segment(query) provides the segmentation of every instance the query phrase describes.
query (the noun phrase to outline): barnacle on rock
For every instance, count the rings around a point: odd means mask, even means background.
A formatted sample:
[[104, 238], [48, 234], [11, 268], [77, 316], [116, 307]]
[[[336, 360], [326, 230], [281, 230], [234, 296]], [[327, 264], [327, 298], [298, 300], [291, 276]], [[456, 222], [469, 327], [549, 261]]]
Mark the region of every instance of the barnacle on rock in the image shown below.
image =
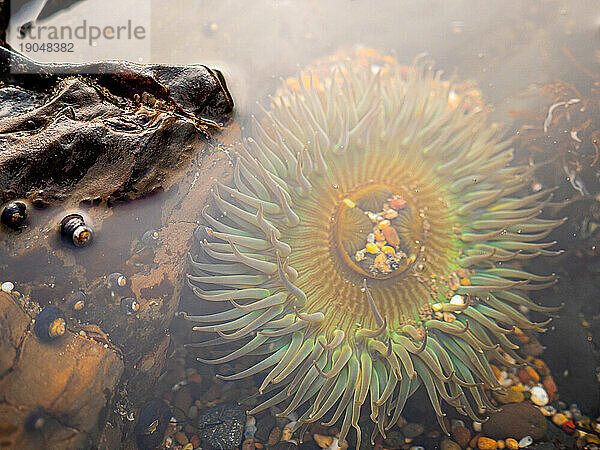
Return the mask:
[[541, 276], [522, 271], [517, 263], [542, 255], [556, 255], [544, 238], [563, 221], [541, 219], [542, 208], [552, 199], [551, 190], [523, 194], [531, 168], [508, 166], [514, 155], [510, 146], [486, 120], [486, 112], [425, 63], [407, 67], [388, 62], [380, 66], [341, 63], [319, 78], [306, 71], [295, 84], [287, 83], [262, 121], [254, 120], [254, 135], [238, 148], [232, 185], [216, 183], [212, 193], [219, 214], [204, 213], [199, 256], [190, 260], [189, 285], [200, 300], [233, 306], [213, 315], [184, 317], [200, 324], [193, 329], [218, 333], [216, 338], [191, 347], [215, 346], [241, 340], [239, 349], [204, 363], [223, 364], [245, 355], [263, 355], [257, 363], [242, 372], [220, 378], [234, 380], [268, 371], [259, 391], [270, 396], [249, 413], [253, 414], [282, 403], [283, 416], [297, 410], [300, 414], [295, 427], [322, 420], [328, 426], [342, 419], [340, 442], [353, 426], [360, 436], [358, 422], [361, 408], [368, 408], [382, 435], [396, 423], [408, 398], [423, 384], [443, 429], [441, 399], [477, 421], [494, 408], [483, 389], [502, 389], [487, 362], [495, 359], [506, 365], [523, 361], [509, 337], [515, 328], [541, 330], [547, 323], [533, 323], [519, 311], [520, 305], [542, 313], [554, 311], [531, 302], [526, 293], [553, 285], [555, 275]]

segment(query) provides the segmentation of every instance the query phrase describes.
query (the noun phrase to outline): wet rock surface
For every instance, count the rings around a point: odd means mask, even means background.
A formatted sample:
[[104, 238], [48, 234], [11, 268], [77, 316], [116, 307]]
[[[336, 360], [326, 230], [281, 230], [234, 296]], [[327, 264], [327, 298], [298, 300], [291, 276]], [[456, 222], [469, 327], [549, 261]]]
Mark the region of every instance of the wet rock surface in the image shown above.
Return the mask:
[[[70, 332], [50, 343], [42, 342], [31, 330], [31, 318], [21, 307], [13, 296], [0, 292], [0, 326], [9, 338], [3, 345], [9, 344], [15, 348], [3, 353], [3, 363], [11, 363], [7, 371], [0, 379], [0, 421], [7, 432], [2, 434], [0, 445], [10, 448], [81, 448], [89, 446], [104, 425], [102, 420], [106, 406], [112, 400], [116, 386], [123, 371], [123, 363], [118, 353], [112, 348], [85, 335]], [[43, 411], [42, 420], [29, 431], [25, 430], [28, 417], [37, 410]], [[9, 361], [8, 357], [16, 354], [13, 360]]]
[[[15, 283], [18, 302], [0, 302], [0, 394], [7, 401], [0, 404], [0, 424], [8, 423], [8, 441], [1, 444], [9, 448], [86, 448], [99, 445], [104, 448], [136, 448], [132, 426], [162, 373], [170, 342], [168, 327], [177, 309], [187, 254], [213, 177], [228, 170], [229, 160], [218, 144], [207, 145], [210, 136], [226, 134], [212, 121], [227, 122], [233, 106], [221, 75], [205, 66], [145, 66], [127, 63], [104, 63], [92, 66], [64, 66], [78, 75], [52, 74], [48, 67], [23, 60], [35, 74], [11, 74], [7, 71], [8, 51], [0, 48], [0, 126], [0, 202], [22, 197], [29, 208], [25, 226], [15, 231], [3, 226], [0, 231], [0, 266], [4, 279]], [[49, 304], [59, 308], [67, 318], [67, 335], [44, 345], [31, 332], [31, 318]], [[60, 239], [58, 228], [61, 218], [72, 212], [83, 215], [95, 234], [91, 245], [80, 249]], [[48, 416], [41, 433], [22, 434], [23, 424], [31, 409], [42, 406]], [[118, 290], [108, 284], [110, 270], [123, 273], [128, 282]], [[68, 299], [76, 290], [85, 292], [85, 306], [76, 310]], [[138, 309], [125, 311], [121, 299], [132, 298]]]
[[[171, 175], [193, 152], [194, 148], [215, 125], [212, 120], [223, 120], [231, 113], [233, 104], [220, 73], [202, 66], [144, 66], [131, 63], [99, 63], [94, 65], [44, 66], [21, 57], [0, 47], [0, 80], [7, 84], [0, 89], [0, 145], [0, 204], [17, 197], [28, 198], [40, 206], [72, 199], [76, 202], [88, 199], [127, 199], [134, 198], [165, 186]], [[19, 61], [29, 74], [10, 73], [11, 59]], [[67, 73], [60, 78], [50, 70]]]

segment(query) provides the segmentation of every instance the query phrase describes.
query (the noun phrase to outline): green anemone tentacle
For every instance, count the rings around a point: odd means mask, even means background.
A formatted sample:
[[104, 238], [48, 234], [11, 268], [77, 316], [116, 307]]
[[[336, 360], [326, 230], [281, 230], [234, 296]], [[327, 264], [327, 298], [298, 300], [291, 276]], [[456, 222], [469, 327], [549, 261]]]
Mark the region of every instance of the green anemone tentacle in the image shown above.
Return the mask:
[[546, 323], [532, 323], [518, 307], [551, 313], [557, 309], [539, 306], [528, 298], [527, 291], [545, 288], [555, 282], [555, 275], [533, 275], [512, 262], [558, 253], [546, 236], [564, 220], [539, 218], [543, 208], [552, 200], [551, 190], [527, 194], [528, 167], [508, 167], [512, 157], [510, 142], [501, 138], [496, 128], [486, 123], [486, 113], [474, 96], [458, 92], [430, 67], [419, 62], [409, 68], [389, 62], [378, 68], [345, 62], [324, 73], [303, 73], [293, 88], [286, 83], [261, 121], [253, 117], [254, 136], [238, 147], [231, 183], [213, 186], [214, 212], [203, 211], [198, 254], [190, 258], [189, 285], [201, 301], [225, 302], [234, 308], [206, 316], [183, 316], [201, 323], [196, 329], [220, 334], [204, 347], [240, 340], [241, 347], [205, 363], [224, 363], [249, 354], [262, 358], [243, 372], [221, 378], [233, 380], [268, 370], [260, 390], [268, 397], [251, 414], [280, 403], [285, 414], [300, 410], [296, 428], [320, 420], [332, 424], [341, 419], [341, 441], [353, 426], [361, 438], [358, 420], [361, 408], [367, 403], [377, 433], [384, 434], [398, 419], [409, 396], [423, 384], [443, 429], [443, 402], [476, 420], [494, 409], [483, 389], [502, 389], [489, 366], [490, 358], [509, 364], [522, 362], [510, 337], [516, 327], [541, 331]]

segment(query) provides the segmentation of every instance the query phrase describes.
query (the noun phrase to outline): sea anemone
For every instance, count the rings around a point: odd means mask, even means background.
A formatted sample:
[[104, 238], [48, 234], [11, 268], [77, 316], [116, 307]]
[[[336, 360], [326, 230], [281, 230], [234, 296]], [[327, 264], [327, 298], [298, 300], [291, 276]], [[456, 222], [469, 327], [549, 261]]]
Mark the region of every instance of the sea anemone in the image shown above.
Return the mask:
[[257, 363], [239, 373], [219, 377], [231, 381], [268, 371], [258, 392], [269, 395], [250, 415], [282, 403], [282, 416], [296, 410], [300, 415], [295, 427], [322, 420], [327, 427], [342, 419], [340, 442], [354, 426], [360, 442], [359, 415], [364, 403], [382, 435], [396, 423], [408, 398], [423, 384], [443, 430], [441, 399], [476, 421], [493, 409], [484, 389], [502, 389], [488, 363], [494, 359], [505, 365], [525, 363], [509, 337], [517, 328], [542, 331], [546, 323], [532, 323], [521, 311], [522, 307], [547, 313], [555, 310], [538, 306], [526, 294], [555, 283], [555, 275], [539, 276], [520, 269], [521, 263], [534, 257], [559, 253], [548, 249], [555, 242], [539, 242], [564, 221], [539, 218], [543, 207], [551, 201], [551, 191], [523, 194], [531, 168], [508, 166], [514, 156], [509, 141], [501, 139], [497, 127], [486, 124], [486, 112], [465, 95], [461, 95], [429, 65], [419, 62], [410, 67], [390, 63], [382, 66], [339, 64], [324, 77], [305, 72], [293, 88], [287, 82], [262, 121], [254, 120], [254, 136], [238, 147], [232, 183], [216, 183], [211, 192], [218, 215], [203, 211], [203, 225], [198, 231], [200, 254], [190, 261], [189, 285], [200, 300], [230, 304], [233, 308], [207, 316], [183, 316], [201, 324], [193, 330], [215, 332], [220, 336], [192, 347], [207, 347], [243, 340], [236, 350], [214, 360], [197, 359], [205, 364], [225, 363], [246, 355], [260, 355]]

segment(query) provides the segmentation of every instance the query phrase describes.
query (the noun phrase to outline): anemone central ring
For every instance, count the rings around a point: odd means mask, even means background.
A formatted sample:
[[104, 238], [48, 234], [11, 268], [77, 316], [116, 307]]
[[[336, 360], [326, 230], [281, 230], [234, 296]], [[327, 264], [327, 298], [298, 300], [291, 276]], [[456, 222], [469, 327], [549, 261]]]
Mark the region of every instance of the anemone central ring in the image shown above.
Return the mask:
[[[346, 267], [345, 273], [357, 274], [361, 277], [377, 280], [388, 280], [405, 276], [414, 266], [418, 249], [403, 237], [394, 222], [401, 220], [419, 221], [419, 216], [414, 214], [415, 207], [404, 200], [406, 194], [402, 188], [383, 183], [371, 182], [360, 186], [342, 195], [336, 206], [329, 229], [331, 253]], [[345, 239], [344, 227], [359, 227], [353, 243]], [[400, 208], [391, 208], [388, 202], [393, 197], [401, 199], [405, 204]], [[359, 250], [355, 251], [362, 243], [363, 247]], [[352, 274], [349, 278], [355, 278]]]

